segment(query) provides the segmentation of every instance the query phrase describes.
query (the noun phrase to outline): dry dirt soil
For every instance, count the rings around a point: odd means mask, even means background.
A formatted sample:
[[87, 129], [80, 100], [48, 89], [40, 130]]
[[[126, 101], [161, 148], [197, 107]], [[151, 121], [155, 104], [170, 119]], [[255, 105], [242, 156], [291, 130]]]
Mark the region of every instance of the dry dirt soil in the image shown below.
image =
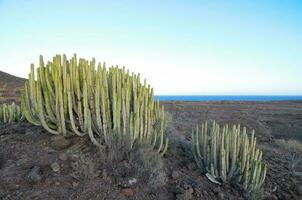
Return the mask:
[[[171, 141], [170, 147], [163, 159], [163, 168], [166, 175], [162, 177], [164, 184], [158, 182], [163, 181], [158, 178], [151, 185], [132, 170], [127, 160], [116, 163], [105, 163], [100, 161], [98, 151], [92, 146], [87, 138], [76, 137], [65, 140], [57, 136], [52, 136], [42, 129], [23, 122], [18, 124], [0, 125], [0, 199], [7, 200], [20, 199], [24, 200], [29, 199], [118, 199], [158, 200], [181, 199], [187, 200], [194, 199], [246, 199], [250, 198], [236, 185], [226, 185], [218, 186], [211, 182], [202, 174], [195, 164], [190, 150], [191, 132], [192, 125], [208, 120], [215, 120], [222, 124], [226, 123], [231, 124], [238, 123], [251, 129], [255, 129], [259, 147], [263, 150], [264, 162], [268, 164], [269, 169], [262, 193], [262, 199], [302, 199], [301, 176], [301, 168], [297, 167], [295, 174], [284, 157], [289, 153], [274, 144], [274, 140], [280, 138], [302, 140], [302, 102], [295, 102], [290, 102], [166, 102], [162, 102], [172, 119], [167, 131]], [[80, 155], [85, 155], [83, 159]]]

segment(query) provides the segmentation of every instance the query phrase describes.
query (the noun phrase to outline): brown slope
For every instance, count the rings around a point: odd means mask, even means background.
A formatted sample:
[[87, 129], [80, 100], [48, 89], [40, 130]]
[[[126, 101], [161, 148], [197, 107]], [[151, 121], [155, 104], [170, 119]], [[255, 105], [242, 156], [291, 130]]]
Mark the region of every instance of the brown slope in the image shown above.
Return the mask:
[[23, 87], [24, 83], [26, 80], [27, 79], [20, 78], [1, 71], [0, 72], [0, 103], [8, 103], [15, 102], [19, 103], [20, 101], [20, 91]]

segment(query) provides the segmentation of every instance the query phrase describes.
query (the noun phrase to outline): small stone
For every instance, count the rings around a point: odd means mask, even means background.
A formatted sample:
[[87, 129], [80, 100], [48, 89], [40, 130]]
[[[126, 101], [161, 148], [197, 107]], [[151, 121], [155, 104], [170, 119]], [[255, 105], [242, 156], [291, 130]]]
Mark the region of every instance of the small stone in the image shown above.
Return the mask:
[[196, 166], [195, 163], [191, 162], [192, 163], [189, 163], [187, 167], [188, 167], [189, 170], [196, 170]]
[[176, 196], [176, 200], [184, 200], [185, 196], [184, 198], [184, 194], [177, 194]]
[[224, 195], [221, 191], [218, 195], [218, 199], [223, 200], [224, 199]]
[[106, 169], [103, 169], [102, 172], [102, 178], [106, 181], [111, 183], [112, 181], [112, 179], [110, 175], [109, 176]]
[[221, 189], [222, 188], [218, 187], [214, 189], [214, 193], [219, 197], [217, 198], [223, 200], [224, 198], [224, 194]]
[[56, 162], [55, 162], [51, 164], [51, 169], [55, 172], [59, 172], [60, 170], [60, 165]]
[[28, 181], [32, 183], [36, 183], [42, 180], [42, 178], [40, 174], [40, 167], [38, 166], [34, 166], [30, 171], [28, 175], [27, 176]]
[[35, 161], [37, 162], [39, 166], [47, 166], [51, 165], [52, 161], [48, 156], [40, 156], [38, 160]]
[[128, 181], [130, 185], [136, 184], [137, 183], [137, 179], [135, 178], [131, 179], [128, 180], [130, 181]]
[[292, 199], [291, 195], [285, 192], [282, 192], [279, 197], [279, 199]]
[[134, 193], [132, 189], [130, 188], [126, 188], [121, 190], [121, 194], [126, 197], [130, 197], [134, 195]]
[[174, 170], [172, 173], [172, 178], [175, 179], [179, 179], [181, 174], [180, 173], [179, 171]]
[[34, 131], [30, 130], [26, 130], [25, 135], [32, 135], [36, 134]]
[[79, 155], [77, 154], [72, 154], [71, 153], [70, 158], [72, 161], [77, 161], [79, 159]]
[[177, 200], [191, 200], [193, 197], [193, 193], [194, 191], [191, 187], [187, 189], [181, 194], [177, 194], [176, 197]]
[[60, 185], [60, 182], [55, 182], [55, 185], [58, 186]]
[[214, 190], [214, 193], [218, 195], [218, 194], [222, 192], [220, 187], [216, 187]]
[[187, 193], [183, 194], [177, 194], [176, 197], [177, 200], [191, 200], [192, 199], [192, 195], [190, 194], [185, 194]]
[[56, 150], [60, 150], [65, 149], [70, 146], [71, 142], [71, 140], [69, 139], [64, 138], [62, 135], [55, 135], [57, 136], [52, 136], [51, 141], [51, 147]]
[[20, 158], [20, 159], [16, 161], [17, 166], [21, 167], [22, 169], [26, 169], [27, 167], [27, 169], [31, 167], [32, 165], [32, 161], [31, 163], [28, 159], [24, 158]]
[[63, 153], [59, 154], [59, 159], [63, 161], [66, 161], [68, 158], [67, 154]]
[[271, 193], [267, 192], [265, 192], [264, 196], [263, 194], [263, 199], [268, 200], [278, 200], [278, 197], [275, 195]]
[[116, 178], [118, 186], [124, 188], [124, 189], [129, 187], [128, 182], [125, 180], [121, 178], [117, 178], [117, 180]]
[[49, 147], [45, 147], [45, 151], [47, 151], [49, 153], [55, 153], [57, 151], [55, 150], [54, 149]]
[[184, 189], [186, 190], [191, 188], [191, 185], [187, 183], [184, 183], [183, 186]]
[[296, 184], [296, 187], [295, 187], [298, 194], [302, 196], [302, 185], [300, 185]]
[[73, 182], [72, 185], [74, 187], [78, 187], [79, 183], [80, 182]]
[[106, 169], [103, 169], [102, 172], [102, 177], [103, 179], [107, 179], [108, 178], [108, 174]]
[[20, 159], [16, 161], [17, 166], [21, 166], [27, 163], [27, 159], [23, 158]]

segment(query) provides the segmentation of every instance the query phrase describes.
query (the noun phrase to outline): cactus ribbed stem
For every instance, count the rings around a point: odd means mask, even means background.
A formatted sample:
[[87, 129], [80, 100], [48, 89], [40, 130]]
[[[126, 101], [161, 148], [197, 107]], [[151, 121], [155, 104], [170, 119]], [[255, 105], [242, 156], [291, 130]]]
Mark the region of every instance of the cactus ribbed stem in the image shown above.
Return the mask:
[[14, 103], [9, 104], [3, 103], [5, 104], [0, 104], [0, 123], [9, 123], [22, 121], [23, 117], [20, 106], [19, 106]]
[[230, 182], [235, 180], [243, 185], [244, 189], [249, 192], [251, 192], [259, 189], [264, 183], [267, 167], [261, 163], [262, 153], [256, 146], [256, 140], [254, 130], [252, 133], [250, 139], [249, 138], [245, 127], [244, 126], [242, 133], [240, 129], [240, 125], [234, 126], [232, 130], [230, 130], [227, 124], [222, 129], [214, 120], [212, 128], [209, 132], [207, 126], [207, 122], [201, 125], [201, 130], [196, 126], [192, 133], [192, 145], [193, 154], [197, 164], [205, 173], [209, 173], [207, 176], [211, 177], [211, 179], [215, 178], [215, 181]]

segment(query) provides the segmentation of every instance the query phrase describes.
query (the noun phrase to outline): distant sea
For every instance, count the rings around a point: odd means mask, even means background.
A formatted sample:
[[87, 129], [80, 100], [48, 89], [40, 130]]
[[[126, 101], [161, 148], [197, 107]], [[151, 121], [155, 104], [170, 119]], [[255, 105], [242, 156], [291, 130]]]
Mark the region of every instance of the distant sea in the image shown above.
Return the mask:
[[204, 95], [183, 95], [185, 96], [179, 95], [159, 95], [155, 96], [155, 98], [159, 98], [160, 101], [288, 101], [293, 100], [298, 101], [302, 101], [302, 96], [264, 96], [258, 95], [260, 96], [254, 95]]

